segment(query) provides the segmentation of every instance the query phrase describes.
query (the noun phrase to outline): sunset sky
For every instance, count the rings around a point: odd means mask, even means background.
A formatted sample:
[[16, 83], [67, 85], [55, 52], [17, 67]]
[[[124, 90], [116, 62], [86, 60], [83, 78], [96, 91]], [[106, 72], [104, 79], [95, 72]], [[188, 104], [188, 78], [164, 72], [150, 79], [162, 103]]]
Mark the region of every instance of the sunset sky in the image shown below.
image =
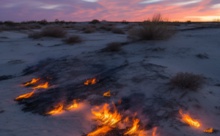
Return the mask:
[[89, 21], [93, 19], [105, 20], [110, 21], [120, 21], [124, 20], [129, 21], [141, 21], [146, 20], [156, 13], [160, 13], [170, 21], [185, 21], [189, 20], [194, 21], [211, 21], [215, 20], [220, 19], [220, 0], [0, 0], [0, 21], [5, 21], [9, 20], [14, 21], [21, 21], [40, 20], [45, 19], [49, 21], [53, 21], [56, 19], [70, 21]]

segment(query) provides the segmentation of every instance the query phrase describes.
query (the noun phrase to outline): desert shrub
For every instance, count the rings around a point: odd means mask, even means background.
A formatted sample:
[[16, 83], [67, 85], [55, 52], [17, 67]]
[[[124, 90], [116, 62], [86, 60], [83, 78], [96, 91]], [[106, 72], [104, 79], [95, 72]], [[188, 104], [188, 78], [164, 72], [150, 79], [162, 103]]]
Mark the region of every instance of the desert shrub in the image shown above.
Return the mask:
[[67, 44], [70, 44], [81, 43], [82, 41], [81, 37], [76, 35], [74, 35], [69, 37], [65, 39], [64, 38], [64, 42]]
[[199, 89], [202, 85], [204, 82], [204, 77], [201, 75], [199, 75], [191, 73], [185, 72], [186, 73], [181, 72], [179, 73], [178, 73], [170, 79], [170, 83], [172, 87], [176, 87], [181, 89], [185, 89], [195, 91]]
[[60, 38], [65, 37], [66, 33], [66, 32], [62, 27], [56, 26], [52, 26], [48, 27], [46, 27], [41, 31], [39, 32], [35, 32], [28, 35], [30, 36], [27, 37], [37, 39], [43, 37], [47, 37]]
[[83, 32], [86, 33], [92, 33], [96, 31], [96, 27], [94, 26], [88, 26], [90, 25], [86, 26], [83, 28]]
[[200, 54], [196, 54], [196, 57], [200, 59], [209, 59], [209, 58], [208, 54], [204, 53], [198, 53]]
[[140, 26], [135, 27], [129, 31], [129, 37], [134, 40], [162, 40], [170, 38], [174, 33], [174, 31], [170, 29], [169, 25], [165, 22], [164, 23], [163, 19], [160, 14], [156, 14], [158, 15], [154, 15], [151, 21], [144, 22], [139, 25]]
[[121, 43], [117, 42], [113, 42], [108, 44], [107, 45], [107, 46], [100, 51], [105, 52], [119, 52], [121, 49], [121, 45], [122, 47]]
[[113, 33], [118, 34], [124, 34], [124, 31], [122, 29], [118, 28], [113, 28], [112, 31]]
[[100, 23], [100, 21], [96, 19], [93, 20], [88, 23], [92, 24], [96, 24]]

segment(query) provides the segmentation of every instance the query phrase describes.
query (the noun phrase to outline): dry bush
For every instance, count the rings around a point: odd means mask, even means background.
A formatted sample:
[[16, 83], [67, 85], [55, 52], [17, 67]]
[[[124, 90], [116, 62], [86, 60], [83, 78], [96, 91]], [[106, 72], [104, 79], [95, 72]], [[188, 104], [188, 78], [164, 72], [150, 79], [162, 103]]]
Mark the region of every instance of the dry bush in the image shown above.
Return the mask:
[[94, 33], [96, 31], [96, 27], [94, 26], [93, 26], [87, 25], [89, 26], [85, 26], [83, 29], [83, 32], [86, 33]]
[[61, 27], [57, 26], [52, 26], [48, 27], [45, 27], [42, 31], [41, 33], [43, 37], [49, 37], [60, 38], [65, 37], [66, 33], [65, 29]]
[[72, 44], [81, 43], [82, 41], [81, 37], [76, 35], [74, 35], [69, 37], [65, 39], [64, 38], [64, 42], [67, 44]]
[[125, 34], [125, 33], [122, 29], [118, 28], [113, 28], [112, 31], [113, 33], [118, 34]]
[[169, 25], [165, 22], [160, 14], [155, 14], [157, 15], [154, 15], [151, 21], [145, 22], [144, 22], [137, 27], [134, 28], [129, 31], [129, 37], [134, 40], [162, 40], [170, 38], [174, 33], [174, 31], [170, 29]]
[[179, 73], [178, 73], [170, 79], [170, 83], [172, 87], [176, 87], [182, 89], [186, 90], [184, 89], [195, 91], [199, 89], [202, 85], [204, 82], [204, 77], [201, 75], [199, 75], [191, 73], [185, 72], [186, 73], [181, 72]]
[[61, 38], [65, 37], [67, 33], [66, 32], [64, 28], [57, 26], [48, 26], [50, 27], [45, 27], [42, 31], [38, 32], [36, 32], [29, 34], [29, 36], [27, 37], [31, 38], [36, 39], [44, 37], [50, 37], [57, 38]]
[[105, 52], [117, 52], [121, 51], [121, 45], [122, 47], [121, 43], [117, 42], [113, 42], [106, 45], [108, 46], [104, 48], [100, 51]]
[[100, 23], [100, 21], [96, 19], [93, 20], [88, 23], [92, 24], [96, 24]]

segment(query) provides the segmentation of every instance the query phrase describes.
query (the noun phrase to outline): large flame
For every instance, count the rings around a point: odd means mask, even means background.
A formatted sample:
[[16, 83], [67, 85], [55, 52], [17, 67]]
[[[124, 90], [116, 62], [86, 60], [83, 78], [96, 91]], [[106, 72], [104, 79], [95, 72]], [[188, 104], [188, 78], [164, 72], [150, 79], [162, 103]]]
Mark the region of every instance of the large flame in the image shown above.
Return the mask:
[[112, 129], [108, 126], [104, 126], [100, 128], [99, 128], [94, 131], [89, 133], [87, 136], [97, 136], [101, 134], [104, 134], [110, 131]]
[[186, 114], [183, 113], [182, 110], [179, 110], [179, 114], [180, 112], [182, 122], [183, 122], [193, 127], [198, 128], [202, 125], [199, 123], [200, 122], [190, 117], [190, 115]]
[[42, 84], [35, 86], [37, 87], [33, 87], [33, 89], [48, 89], [49, 87], [49, 83], [47, 82]]
[[97, 107], [97, 109], [96, 110], [92, 109], [92, 114], [95, 115], [96, 118], [102, 122], [102, 124], [109, 125], [109, 126], [113, 126], [118, 123], [121, 119], [121, 115], [118, 113], [116, 109], [115, 108], [113, 112], [110, 111], [109, 106], [108, 104], [104, 104], [104, 106], [100, 108], [101, 107]]
[[132, 135], [137, 133], [139, 126], [139, 119], [134, 119], [132, 127], [126, 132], [125, 131], [125, 135]]
[[63, 109], [63, 105], [64, 104], [60, 103], [59, 104], [55, 106], [53, 110], [49, 111], [47, 114], [53, 115], [62, 113]]
[[92, 78], [87, 80], [84, 82], [84, 85], [93, 85], [97, 83], [97, 79], [96, 78]]
[[79, 105], [76, 100], [73, 100], [73, 103], [67, 106], [66, 109], [69, 110], [73, 109], [78, 108]]
[[111, 95], [111, 91], [110, 90], [104, 93], [103, 94], [104, 97], [110, 97]]
[[41, 79], [39, 78], [34, 78], [30, 81], [26, 82], [23, 86], [27, 86], [32, 85], [36, 83]]
[[32, 92], [21, 95], [15, 98], [17, 99], [14, 100], [18, 100], [30, 98], [32, 95], [33, 97], [34, 91], [32, 91]]

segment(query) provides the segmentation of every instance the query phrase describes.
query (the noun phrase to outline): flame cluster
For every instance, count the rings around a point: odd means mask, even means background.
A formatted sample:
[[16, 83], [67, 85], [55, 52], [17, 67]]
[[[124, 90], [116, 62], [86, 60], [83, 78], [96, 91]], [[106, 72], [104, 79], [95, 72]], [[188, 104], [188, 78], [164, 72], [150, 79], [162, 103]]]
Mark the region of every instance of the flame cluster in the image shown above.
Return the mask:
[[35, 86], [31, 89], [33, 89], [33, 91], [29, 93], [23, 94], [15, 98], [15, 100], [20, 101], [18, 100], [26, 99], [32, 97], [37, 89], [48, 89], [49, 87], [49, 83], [47, 82], [40, 84], [39, 85], [40, 79], [41, 78], [34, 78], [29, 81], [23, 84], [22, 86], [26, 87], [33, 86]]
[[[134, 120], [130, 120], [129, 117], [124, 117], [117, 111], [115, 105], [112, 111], [110, 105], [106, 103], [102, 106], [97, 106], [91, 110], [91, 111], [94, 116], [96, 120], [98, 120], [102, 127], [100, 127], [93, 131], [88, 134], [88, 136], [96, 136], [105, 134], [115, 128], [120, 128], [119, 125], [119, 124], [123, 124], [123, 126], [126, 126], [126, 130], [123, 135], [131, 135], [146, 136], [144, 131], [140, 129], [140, 120], [137, 118], [132, 119]], [[156, 132], [155, 131], [153, 136], [155, 136]]]
[[198, 128], [202, 125], [199, 123], [200, 122], [194, 119], [188, 114], [184, 114], [182, 110], [179, 110], [179, 114], [181, 115], [181, 120], [182, 122], [187, 124], [193, 127]]
[[88, 86], [89, 85], [93, 85], [97, 83], [97, 79], [96, 78], [92, 78], [87, 80], [84, 82], [84, 85]]

